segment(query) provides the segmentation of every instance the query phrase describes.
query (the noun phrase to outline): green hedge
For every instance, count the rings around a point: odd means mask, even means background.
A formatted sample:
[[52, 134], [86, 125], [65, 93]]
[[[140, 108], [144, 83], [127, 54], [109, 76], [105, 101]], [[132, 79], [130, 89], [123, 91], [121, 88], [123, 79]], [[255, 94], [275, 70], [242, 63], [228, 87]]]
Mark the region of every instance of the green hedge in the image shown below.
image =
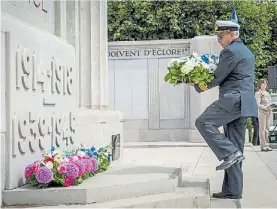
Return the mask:
[[192, 38], [199, 35], [208, 35], [214, 33], [215, 25], [215, 21], [219, 19], [226, 20], [231, 18], [231, 10], [232, 6], [236, 7], [238, 19], [241, 26], [241, 38], [249, 47], [254, 53], [256, 57], [256, 78], [267, 77], [267, 67], [270, 65], [277, 65], [277, 4], [271, 1], [267, 1], [260, 4], [255, 1], [250, 0], [246, 1], [237, 0], [231, 1], [215, 1], [211, 0], [201, 1], [146, 1], [131, 0], [125, 1], [116, 0], [108, 2], [108, 33], [109, 41], [122, 41], [145, 40], [174, 39], [185, 39]]

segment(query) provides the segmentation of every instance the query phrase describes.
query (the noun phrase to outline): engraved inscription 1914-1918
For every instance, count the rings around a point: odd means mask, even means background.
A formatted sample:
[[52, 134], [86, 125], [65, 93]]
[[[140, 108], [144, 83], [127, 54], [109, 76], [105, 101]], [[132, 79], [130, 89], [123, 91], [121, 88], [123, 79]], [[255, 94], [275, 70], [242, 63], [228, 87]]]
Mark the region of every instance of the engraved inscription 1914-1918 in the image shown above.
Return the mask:
[[[45, 146], [45, 142], [51, 140], [52, 146], [60, 147], [62, 143], [66, 146], [74, 143], [74, 139], [76, 119], [74, 111], [64, 111], [61, 107], [57, 108], [56, 106], [57, 98], [61, 99], [71, 97], [73, 93], [74, 66], [71, 65], [63, 61], [59, 61], [55, 56], [45, 62], [40, 54], [22, 46], [18, 46], [16, 52], [16, 86], [15, 84], [16, 91], [20, 91], [22, 95], [25, 94], [39, 94], [38, 99], [41, 101], [41, 106], [48, 109], [55, 108], [51, 111], [46, 113], [43, 111], [30, 110], [14, 112], [12, 119], [12, 155], [15, 156], [19, 152], [23, 154], [29, 151], [34, 152], [38, 150], [44, 150], [50, 148]], [[31, 98], [37, 98], [35, 96]]]

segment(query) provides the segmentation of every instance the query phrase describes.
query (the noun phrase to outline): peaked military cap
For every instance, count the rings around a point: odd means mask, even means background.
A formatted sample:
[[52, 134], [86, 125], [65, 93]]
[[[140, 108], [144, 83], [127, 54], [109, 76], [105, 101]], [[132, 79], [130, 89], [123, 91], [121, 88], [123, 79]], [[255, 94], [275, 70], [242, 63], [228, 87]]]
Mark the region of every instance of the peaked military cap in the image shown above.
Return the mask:
[[240, 27], [240, 25], [232, 21], [222, 21], [218, 20], [220, 21], [216, 21], [216, 25], [217, 27], [216, 32], [229, 31], [239, 31]]

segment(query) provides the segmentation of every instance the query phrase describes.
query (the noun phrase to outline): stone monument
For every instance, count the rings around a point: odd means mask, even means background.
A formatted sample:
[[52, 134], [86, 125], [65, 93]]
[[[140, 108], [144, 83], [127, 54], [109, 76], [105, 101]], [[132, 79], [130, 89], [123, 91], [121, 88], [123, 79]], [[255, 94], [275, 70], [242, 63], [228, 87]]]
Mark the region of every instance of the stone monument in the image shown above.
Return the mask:
[[[41, 158], [43, 152], [49, 151], [52, 146], [62, 150], [74, 146], [84, 145], [100, 147], [104, 145], [112, 145], [114, 135], [119, 136], [120, 142], [113, 145], [121, 147], [116, 149], [121, 151], [124, 138], [123, 134], [122, 113], [117, 111], [108, 109], [108, 76], [107, 69], [108, 61], [107, 28], [107, 1], [50, 1], [41, 1], [1, 1], [1, 96], [1, 174], [1, 191], [16, 188], [25, 183], [24, 174], [25, 166]], [[117, 158], [121, 155], [117, 153]]]

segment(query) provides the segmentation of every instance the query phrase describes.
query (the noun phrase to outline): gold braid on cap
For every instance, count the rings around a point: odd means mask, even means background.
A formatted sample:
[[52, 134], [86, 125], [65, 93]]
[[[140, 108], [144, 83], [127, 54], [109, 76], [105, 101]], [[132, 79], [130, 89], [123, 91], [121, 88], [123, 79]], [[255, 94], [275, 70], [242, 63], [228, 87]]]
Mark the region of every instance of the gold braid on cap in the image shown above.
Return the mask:
[[209, 90], [208, 89], [208, 88], [207, 84], [198, 84], [199, 88], [203, 91]]

